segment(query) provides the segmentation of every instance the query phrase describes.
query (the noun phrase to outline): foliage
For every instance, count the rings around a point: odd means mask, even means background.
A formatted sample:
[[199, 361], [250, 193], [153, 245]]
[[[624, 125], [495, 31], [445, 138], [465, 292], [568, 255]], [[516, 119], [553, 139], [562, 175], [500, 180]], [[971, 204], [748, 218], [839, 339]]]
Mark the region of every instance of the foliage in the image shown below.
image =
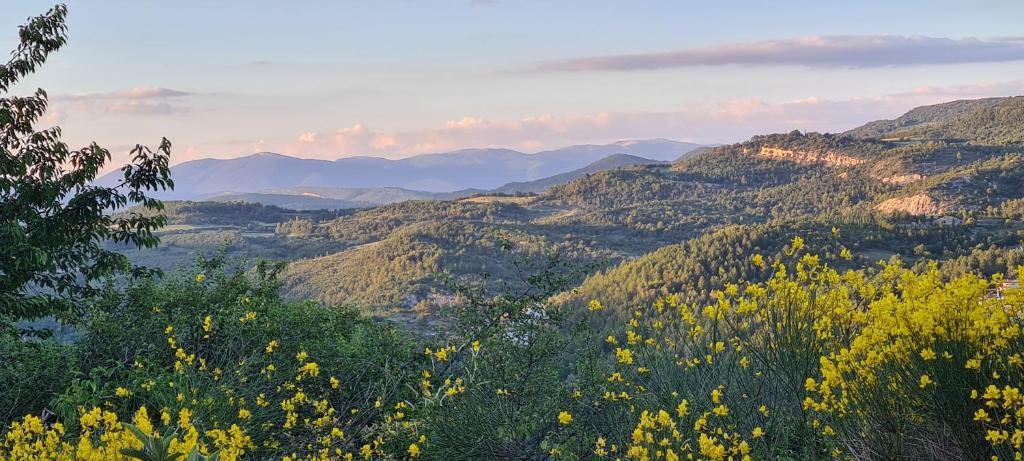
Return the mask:
[[1020, 396], [1023, 298], [1020, 289], [1008, 289], [993, 297], [989, 289], [1000, 284], [999, 276], [990, 281], [969, 276], [944, 284], [934, 266], [921, 275], [890, 263], [874, 278], [859, 272], [840, 273], [821, 263], [820, 257], [802, 253], [802, 239], [797, 238], [786, 253], [787, 264], [767, 265], [759, 255], [754, 258], [759, 267], [773, 275], [767, 282], [746, 285], [728, 284], [708, 304], [687, 304], [672, 296], [658, 301], [651, 309], [637, 310], [627, 324], [625, 334], [609, 337], [619, 369], [608, 377], [611, 398], [626, 399], [637, 421], [631, 435], [599, 444], [623, 450], [628, 459], [720, 459], [749, 457], [771, 459], [819, 459], [827, 457], [854, 459], [1008, 459], [1019, 456], [1024, 429], [1019, 420]]
[[128, 269], [128, 258], [101, 246], [103, 240], [127, 243], [140, 247], [154, 247], [158, 241], [153, 232], [165, 222], [161, 216], [144, 216], [137, 213], [114, 217], [107, 212], [135, 204], [159, 212], [162, 203], [146, 196], [146, 192], [171, 187], [168, 164], [171, 145], [165, 138], [155, 152], [141, 145], [132, 150], [132, 163], [122, 168], [123, 181], [110, 188], [89, 185], [110, 158], [110, 151], [94, 144], [79, 150], [71, 150], [61, 140], [61, 129], [57, 127], [36, 131], [34, 126], [45, 113], [48, 101], [46, 92], [40, 89], [28, 97], [7, 96], [8, 92], [19, 79], [31, 73], [66, 42], [66, 7], [60, 5], [41, 16], [33, 18], [18, 30], [20, 42], [9, 61], [0, 68], [0, 139], [0, 268], [0, 316], [35, 317], [71, 310], [83, 296], [91, 292], [89, 282]]
[[51, 339], [38, 339], [26, 340], [14, 334], [12, 327], [9, 333], [0, 333], [0, 364], [0, 386], [3, 396], [0, 400], [0, 427], [4, 426], [3, 422], [10, 421], [21, 415], [30, 414], [41, 414], [52, 398], [68, 386], [71, 380], [68, 371], [76, 368], [76, 361], [71, 351], [71, 347]]

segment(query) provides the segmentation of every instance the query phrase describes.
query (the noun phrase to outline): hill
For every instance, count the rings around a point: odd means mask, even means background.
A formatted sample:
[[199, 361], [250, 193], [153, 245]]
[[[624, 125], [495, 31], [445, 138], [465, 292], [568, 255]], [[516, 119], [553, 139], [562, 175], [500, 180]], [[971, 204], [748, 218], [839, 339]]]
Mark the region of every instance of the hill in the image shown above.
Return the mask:
[[500, 193], [537, 193], [542, 192], [553, 186], [563, 184], [596, 172], [621, 168], [631, 166], [657, 164], [662, 162], [632, 155], [624, 154], [612, 154], [582, 168], [568, 172], [533, 181], [509, 183], [495, 189], [491, 192]]
[[1007, 98], [987, 98], [972, 100], [960, 100], [915, 108], [900, 117], [890, 120], [878, 120], [842, 133], [847, 135], [859, 138], [884, 138], [889, 137], [896, 132], [912, 128], [917, 128], [933, 124], [944, 122], [956, 117], [974, 112], [980, 109], [993, 106], [1002, 102]]
[[[293, 261], [284, 277], [288, 295], [317, 297], [327, 303], [357, 305], [376, 312], [404, 312], [418, 305], [439, 307], [446, 294], [443, 274], [475, 280], [488, 273], [488, 284], [514, 283], [516, 274], [503, 271], [509, 258], [561, 253], [591, 274], [574, 293], [561, 295], [563, 300], [578, 304], [597, 296], [628, 310], [670, 293], [697, 297], [727, 280], [754, 277], [746, 262], [754, 252], [779, 256], [793, 235], [801, 235], [826, 254], [829, 263], [859, 268], [896, 255], [912, 263], [925, 254], [962, 271], [1007, 271], [1023, 233], [1024, 160], [1017, 145], [1001, 143], [998, 133], [1013, 133], [1017, 99], [999, 99], [918, 108], [903, 116], [899, 126], [968, 134], [978, 139], [890, 139], [888, 132], [878, 127], [874, 136], [796, 132], [756, 136], [742, 143], [700, 149], [674, 162], [644, 162], [634, 157], [614, 156], [564, 175], [508, 186], [508, 194], [475, 192], [471, 197], [431, 195], [431, 200], [412, 200], [332, 215], [288, 215], [258, 241], [252, 231], [239, 230], [238, 241], [265, 254], [287, 254], [290, 247], [307, 249], [288, 258]], [[356, 190], [304, 187], [285, 189], [318, 200], [349, 200], [361, 197], [421, 197], [405, 190]], [[199, 237], [192, 234], [170, 236], [176, 248]], [[843, 247], [853, 252], [850, 260], [836, 258]], [[841, 237], [833, 237], [830, 228], [837, 227]], [[532, 195], [507, 195], [513, 191]]]

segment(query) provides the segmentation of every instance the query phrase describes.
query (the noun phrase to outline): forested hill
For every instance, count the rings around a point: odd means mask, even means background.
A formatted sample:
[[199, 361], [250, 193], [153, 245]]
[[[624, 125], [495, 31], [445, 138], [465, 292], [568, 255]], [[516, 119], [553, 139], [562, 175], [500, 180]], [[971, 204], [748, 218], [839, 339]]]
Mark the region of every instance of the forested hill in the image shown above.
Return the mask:
[[941, 123], [960, 116], [972, 113], [980, 109], [990, 107], [1004, 102], [1008, 98], [987, 98], [971, 100], [960, 100], [934, 105], [918, 107], [895, 119], [874, 121], [848, 131], [843, 134], [859, 138], [884, 138], [898, 131]]
[[860, 138], [880, 138], [898, 140], [944, 140], [984, 145], [1018, 144], [1024, 142], [1024, 97], [1012, 97], [957, 101], [915, 109], [896, 119], [873, 122], [845, 133]]
[[[447, 304], [446, 274], [498, 287], [515, 282], [516, 274], [505, 270], [514, 260], [557, 252], [591, 275], [562, 300], [582, 303], [595, 296], [627, 309], [671, 293], [697, 296], [727, 280], [754, 276], [745, 261], [752, 253], [779, 254], [793, 235], [804, 235], [836, 263], [859, 268], [896, 255], [911, 264], [925, 256], [948, 263], [948, 273], [1008, 271], [1018, 262], [1024, 206], [1024, 160], [1019, 137], [1022, 97], [955, 102], [917, 108], [894, 120], [873, 122], [841, 134], [789, 133], [756, 136], [743, 143], [703, 149], [671, 163], [635, 164], [625, 157], [622, 168], [579, 172], [579, 177], [530, 196], [487, 194], [447, 201], [409, 201], [332, 215], [292, 214], [281, 220], [272, 234], [239, 233], [233, 242], [263, 254], [280, 255], [278, 248], [304, 248], [285, 273], [286, 291], [296, 297], [313, 296], [331, 304], [349, 304], [392, 315], [416, 308], [419, 315], [431, 316]], [[836, 259], [843, 248], [850, 251], [849, 259]]]

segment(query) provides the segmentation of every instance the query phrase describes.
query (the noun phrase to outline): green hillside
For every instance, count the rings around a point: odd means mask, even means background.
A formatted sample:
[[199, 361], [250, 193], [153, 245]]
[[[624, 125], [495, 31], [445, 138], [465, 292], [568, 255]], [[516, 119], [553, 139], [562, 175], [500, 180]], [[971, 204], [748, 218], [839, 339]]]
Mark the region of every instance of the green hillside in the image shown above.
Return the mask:
[[[186, 202], [169, 206], [172, 227], [162, 233], [166, 244], [142, 260], [181, 263], [197, 250], [209, 254], [225, 248], [229, 254], [293, 260], [284, 277], [289, 297], [313, 297], [330, 304], [357, 305], [374, 312], [406, 312], [418, 305], [421, 312], [447, 298], [445, 277], [475, 279], [486, 273], [490, 284], [511, 283], [515, 275], [502, 270], [510, 251], [497, 251], [499, 241], [512, 242], [512, 254], [535, 256], [556, 252], [587, 268], [608, 267], [587, 279], [576, 293], [560, 298], [582, 303], [588, 297], [601, 297], [627, 308], [670, 293], [702, 294], [724, 281], [753, 275], [745, 260], [755, 251], [778, 255], [788, 238], [798, 233], [836, 253], [840, 244], [854, 252], [854, 266], [897, 255], [913, 262], [922, 250], [940, 260], [969, 258], [978, 252], [999, 252], [1014, 244], [1020, 225], [1024, 161], [1017, 146], [1003, 142], [1014, 138], [1022, 97], [956, 102], [914, 109], [896, 120], [874, 122], [843, 134], [791, 133], [756, 136], [743, 143], [703, 149], [671, 164], [632, 165], [626, 168], [598, 168], [529, 196], [482, 194], [463, 199], [409, 201], [344, 212], [302, 212], [237, 203], [203, 204]], [[931, 221], [946, 214], [968, 225], [954, 231]], [[842, 230], [842, 240], [814, 237], [835, 225]], [[915, 129], [914, 135], [894, 138], [893, 134]], [[948, 249], [937, 251], [937, 241]]]

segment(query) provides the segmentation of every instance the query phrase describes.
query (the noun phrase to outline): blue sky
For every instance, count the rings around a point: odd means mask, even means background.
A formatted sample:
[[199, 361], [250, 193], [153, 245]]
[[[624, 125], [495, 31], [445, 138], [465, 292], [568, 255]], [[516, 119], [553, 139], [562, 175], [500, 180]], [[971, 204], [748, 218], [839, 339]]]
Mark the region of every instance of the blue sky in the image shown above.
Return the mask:
[[[328, 159], [361, 154], [395, 157], [469, 147], [508, 147], [531, 151], [579, 143], [601, 143], [630, 138], [660, 137], [709, 143], [738, 141], [759, 133], [794, 129], [837, 131], [880, 117], [893, 117], [914, 106], [947, 100], [1024, 93], [1024, 43], [1018, 25], [1024, 5], [1014, 1], [795, 2], [511, 1], [500, 0], [343, 2], [339, 1], [136, 1], [71, 0], [69, 4], [70, 42], [40, 72], [14, 89], [19, 94], [44, 86], [53, 99], [48, 123], [59, 123], [73, 145], [95, 140], [120, 155], [135, 143], [155, 144], [163, 135], [175, 142], [174, 162], [204, 157], [232, 157], [265, 150]], [[7, 0], [0, 16], [0, 49], [14, 48], [17, 27], [26, 17], [44, 12], [51, 3], [33, 0]]]

